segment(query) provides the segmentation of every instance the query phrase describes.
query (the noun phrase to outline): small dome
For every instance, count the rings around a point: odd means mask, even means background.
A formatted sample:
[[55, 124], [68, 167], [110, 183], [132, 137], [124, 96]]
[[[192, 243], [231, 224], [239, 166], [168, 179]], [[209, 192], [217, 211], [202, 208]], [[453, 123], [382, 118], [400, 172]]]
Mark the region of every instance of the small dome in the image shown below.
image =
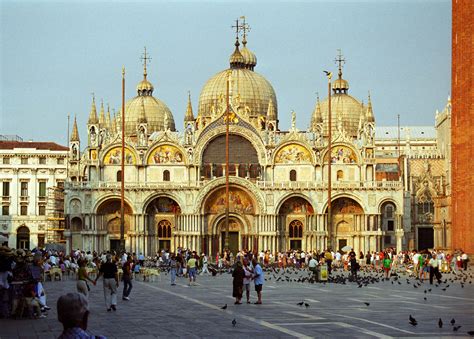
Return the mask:
[[346, 93], [349, 88], [349, 82], [341, 78], [337, 78], [332, 84], [332, 88], [335, 93], [341, 92]]
[[[145, 94], [151, 95], [154, 89], [153, 85], [146, 79], [146, 76], [137, 86], [137, 91], [139, 94], [140, 95], [147, 95]], [[148, 93], [149, 92], [151, 93]]]
[[257, 59], [255, 54], [251, 51], [244, 45], [244, 46], [241, 51], [240, 51], [244, 59], [244, 64], [246, 69], [247, 68], [253, 70], [257, 63]]

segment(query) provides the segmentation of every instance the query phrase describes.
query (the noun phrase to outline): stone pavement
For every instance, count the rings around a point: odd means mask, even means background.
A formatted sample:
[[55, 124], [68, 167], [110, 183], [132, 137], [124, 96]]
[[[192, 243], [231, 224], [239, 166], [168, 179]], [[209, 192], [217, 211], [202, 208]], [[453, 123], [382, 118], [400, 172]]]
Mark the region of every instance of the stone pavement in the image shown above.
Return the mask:
[[[135, 280], [130, 301], [123, 301], [119, 297], [118, 311], [106, 313], [101, 282], [91, 287], [89, 329], [90, 333], [104, 335], [110, 338], [158, 338], [183, 337], [187, 338], [298, 337], [364, 338], [417, 337], [433, 338], [438, 337], [468, 336], [467, 331], [474, 331], [474, 284], [466, 283], [462, 289], [459, 282], [448, 282], [437, 287], [426, 282], [418, 288], [413, 287], [413, 278], [408, 285], [404, 277], [400, 278], [401, 284], [384, 281], [359, 288], [356, 283], [340, 284], [320, 284], [277, 282], [269, 272], [263, 292], [264, 305], [234, 305], [232, 296], [232, 278], [228, 273], [216, 277], [199, 276], [197, 285], [189, 287], [185, 278], [178, 278], [178, 286], [169, 286], [169, 276], [164, 274], [154, 282], [144, 282]], [[67, 280], [60, 282], [46, 282], [45, 287], [48, 294], [48, 303], [52, 308], [46, 319], [32, 320], [0, 320], [0, 338], [56, 338], [63, 330], [57, 319], [55, 304], [59, 295], [75, 290], [75, 281]], [[462, 327], [455, 333], [449, 323], [452, 318]], [[408, 323], [409, 314], [417, 319], [418, 325], [414, 327]], [[296, 305], [303, 300], [308, 303], [309, 307]], [[440, 329], [437, 324], [440, 317], [445, 325]], [[228, 305], [227, 310], [220, 310], [224, 303]], [[236, 327], [231, 326], [234, 318], [237, 322]], [[427, 288], [432, 288], [432, 292], [423, 293]], [[255, 301], [255, 293], [252, 288], [252, 300]], [[444, 274], [443, 279], [452, 276]], [[446, 291], [441, 290], [449, 285]], [[367, 307], [364, 302], [371, 303]]]

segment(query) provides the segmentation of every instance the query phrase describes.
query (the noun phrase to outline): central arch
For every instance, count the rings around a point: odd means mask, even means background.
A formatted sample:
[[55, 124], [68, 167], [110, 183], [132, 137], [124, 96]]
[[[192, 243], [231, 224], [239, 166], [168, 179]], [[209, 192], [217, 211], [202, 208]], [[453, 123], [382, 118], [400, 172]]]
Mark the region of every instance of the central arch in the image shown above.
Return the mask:
[[332, 226], [333, 224], [332, 236], [337, 250], [341, 250], [344, 246], [348, 245], [359, 251], [360, 247], [358, 243], [354, 243], [355, 239], [355, 235], [359, 234], [361, 230], [358, 219], [359, 219], [364, 215], [364, 211], [361, 205], [353, 199], [348, 197], [339, 197], [332, 201]]
[[[121, 201], [117, 198], [112, 198], [101, 202], [97, 208], [96, 215], [97, 215], [96, 222], [97, 231], [103, 232], [103, 238], [104, 248], [108, 248], [112, 250], [120, 250], [120, 244], [121, 210]], [[124, 209], [124, 233], [126, 244], [126, 249], [130, 246], [128, 237], [127, 234], [133, 229], [132, 225], [133, 219], [133, 211], [129, 204], [125, 200]]]

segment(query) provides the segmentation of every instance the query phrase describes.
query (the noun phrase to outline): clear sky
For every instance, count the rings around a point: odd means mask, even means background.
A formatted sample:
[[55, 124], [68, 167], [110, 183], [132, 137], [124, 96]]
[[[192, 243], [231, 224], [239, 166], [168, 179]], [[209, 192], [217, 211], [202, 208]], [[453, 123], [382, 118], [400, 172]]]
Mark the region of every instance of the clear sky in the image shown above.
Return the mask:
[[147, 77], [155, 85], [154, 95], [165, 102], [173, 113], [178, 129], [182, 130], [188, 90], [191, 91], [193, 107], [196, 115], [199, 93], [206, 80], [228, 66], [228, 59], [233, 50], [234, 34], [230, 27], [236, 18], [245, 15], [251, 27], [247, 46], [257, 55], [258, 63], [255, 70], [266, 77], [273, 85], [277, 95], [281, 130], [290, 126], [291, 110], [297, 111], [297, 128], [306, 130], [315, 104], [316, 91], [323, 98], [327, 96], [327, 82], [322, 71], [328, 69], [338, 73], [334, 60], [339, 47], [345, 57], [344, 78], [349, 81], [351, 95], [366, 102], [370, 90], [377, 125], [395, 125], [399, 113], [402, 125], [433, 125], [435, 109], [443, 109], [450, 91], [451, 39], [451, 1], [324, 1], [278, 2], [273, 1], [167, 2], [105, 2], [11, 1], [1, 0], [0, 134], [16, 134], [28, 139], [66, 143], [67, 115], [77, 116], [81, 141], [85, 144], [86, 125], [93, 91], [99, 104], [101, 99], [117, 110], [121, 104], [121, 65], [127, 68], [127, 100], [136, 95], [135, 87], [142, 77], [141, 55], [145, 45], [152, 58]]

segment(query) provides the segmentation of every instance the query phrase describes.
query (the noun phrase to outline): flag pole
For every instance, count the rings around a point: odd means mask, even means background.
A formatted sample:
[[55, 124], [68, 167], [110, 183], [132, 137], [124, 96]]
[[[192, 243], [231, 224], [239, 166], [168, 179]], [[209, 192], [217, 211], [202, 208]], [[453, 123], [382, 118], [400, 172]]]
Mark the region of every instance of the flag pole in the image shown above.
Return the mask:
[[125, 252], [125, 240], [124, 236], [125, 226], [125, 221], [124, 219], [125, 215], [124, 186], [125, 152], [125, 67], [122, 67], [122, 114], [121, 119], [122, 129], [121, 133], [122, 138], [121, 147], [121, 208], [120, 231], [120, 250]]

